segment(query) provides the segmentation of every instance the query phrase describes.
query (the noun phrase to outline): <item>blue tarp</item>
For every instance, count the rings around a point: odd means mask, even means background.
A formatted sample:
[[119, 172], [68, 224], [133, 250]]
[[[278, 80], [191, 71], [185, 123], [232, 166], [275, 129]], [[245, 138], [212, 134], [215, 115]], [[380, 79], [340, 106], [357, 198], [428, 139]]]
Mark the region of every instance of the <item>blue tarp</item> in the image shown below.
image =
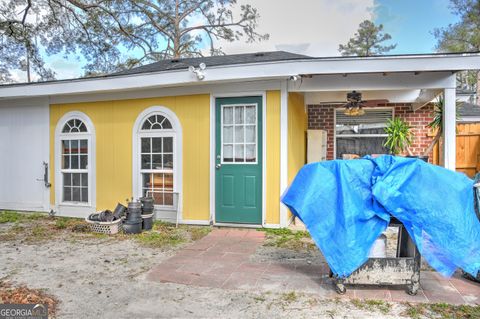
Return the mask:
[[304, 222], [313, 239], [325, 257], [333, 273], [345, 278], [367, 261], [369, 252], [375, 240], [387, 228], [391, 215], [401, 221], [412, 238], [423, 257], [435, 269], [446, 276], [451, 276], [456, 269], [460, 268], [474, 276], [480, 271], [480, 222], [475, 215], [474, 202], [473, 181], [464, 175], [412, 158], [383, 156], [376, 158], [367, 157], [355, 160], [338, 160], [308, 164], [302, 168], [282, 198], [282, 202], [288, 206], [292, 212]]

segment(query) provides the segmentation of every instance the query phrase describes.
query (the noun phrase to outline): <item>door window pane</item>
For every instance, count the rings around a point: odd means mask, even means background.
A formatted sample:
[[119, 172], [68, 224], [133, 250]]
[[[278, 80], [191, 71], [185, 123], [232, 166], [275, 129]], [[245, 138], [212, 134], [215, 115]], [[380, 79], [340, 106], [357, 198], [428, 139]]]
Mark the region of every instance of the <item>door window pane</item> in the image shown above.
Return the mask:
[[244, 142], [251, 143], [255, 143], [256, 138], [255, 137], [255, 132], [256, 126], [252, 125], [249, 125], [245, 127], [246, 137], [246, 141]]
[[232, 144], [228, 144], [223, 146], [223, 161], [226, 162], [233, 162], [233, 146]]
[[223, 142], [226, 143], [232, 143], [233, 141], [233, 126], [224, 126], [223, 131]]
[[244, 141], [244, 127], [243, 125], [241, 126], [235, 126], [235, 143], [243, 143]]
[[245, 123], [248, 124], [256, 124], [256, 117], [255, 106], [246, 106], [245, 111], [245, 118], [246, 116]]
[[[222, 162], [234, 162], [238, 163], [247, 162], [256, 162], [257, 147], [256, 126], [257, 117], [256, 114], [256, 105], [236, 105], [232, 106], [222, 106], [224, 115], [223, 117], [222, 130]], [[227, 119], [227, 113], [229, 114], [233, 113], [233, 126], [231, 125], [229, 116]]]
[[244, 124], [244, 107], [242, 106], [235, 106], [235, 124]]
[[255, 145], [246, 145], [246, 150], [245, 148], [246, 155], [245, 155], [247, 163], [248, 162], [255, 162], [256, 156], [256, 149]]
[[234, 150], [235, 148], [235, 162], [244, 162], [244, 145], [242, 144], [236, 144]]
[[233, 107], [224, 107], [223, 111], [224, 117], [223, 115], [223, 120], [224, 124], [233, 124]]

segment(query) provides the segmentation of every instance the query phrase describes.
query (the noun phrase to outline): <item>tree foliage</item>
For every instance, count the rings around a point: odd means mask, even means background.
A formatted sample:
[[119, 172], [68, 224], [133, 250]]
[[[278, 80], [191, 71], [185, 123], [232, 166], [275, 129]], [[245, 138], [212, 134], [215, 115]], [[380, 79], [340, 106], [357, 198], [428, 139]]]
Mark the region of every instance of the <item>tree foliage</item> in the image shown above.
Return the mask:
[[339, 52], [344, 56], [364, 56], [381, 55], [395, 48], [397, 44], [387, 45], [382, 44], [386, 41], [391, 40], [391, 36], [387, 33], [383, 33], [383, 24], [376, 26], [373, 22], [366, 20], [361, 22], [357, 31], [351, 39], [345, 45], [339, 44]]
[[[437, 40], [436, 50], [440, 52], [476, 52], [480, 51], [480, 0], [450, 0], [452, 12], [459, 17], [459, 23], [451, 24], [444, 28], [436, 28], [433, 33]], [[477, 86], [477, 92], [479, 91], [478, 82], [480, 82], [480, 74], [478, 71], [463, 73], [461, 80], [465, 83], [460, 83], [467, 87], [472, 87]]]
[[[268, 35], [256, 32], [259, 15], [256, 9], [249, 5], [243, 5], [238, 8], [239, 14], [234, 14], [237, 4], [236, 0], [44, 0], [0, 0], [0, 42], [3, 46], [0, 50], [0, 70], [22, 69], [21, 60], [29, 60], [31, 66], [41, 79], [51, 78], [53, 73], [45, 67], [43, 56], [60, 53], [68, 56], [73, 55], [86, 61], [85, 70], [87, 74], [99, 74], [108, 73], [167, 58], [200, 56], [206, 52], [210, 54], [223, 54], [222, 48], [217, 45], [218, 40], [233, 41], [244, 39], [248, 42], [266, 40]], [[8, 80], [8, 71], [3, 80]], [[14, 61], [8, 57], [18, 57]]]

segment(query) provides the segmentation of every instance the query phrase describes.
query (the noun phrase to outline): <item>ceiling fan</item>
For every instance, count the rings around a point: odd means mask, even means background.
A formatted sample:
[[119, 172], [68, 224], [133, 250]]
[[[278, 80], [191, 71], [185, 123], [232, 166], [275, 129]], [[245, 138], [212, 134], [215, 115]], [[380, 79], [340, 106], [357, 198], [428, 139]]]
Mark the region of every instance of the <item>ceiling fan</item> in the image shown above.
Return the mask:
[[382, 103], [388, 103], [388, 100], [384, 99], [370, 100], [362, 100], [362, 92], [353, 91], [347, 93], [347, 102], [344, 106], [345, 110], [344, 109], [344, 114], [348, 116], [361, 116], [365, 114], [364, 107], [373, 107], [377, 106]]

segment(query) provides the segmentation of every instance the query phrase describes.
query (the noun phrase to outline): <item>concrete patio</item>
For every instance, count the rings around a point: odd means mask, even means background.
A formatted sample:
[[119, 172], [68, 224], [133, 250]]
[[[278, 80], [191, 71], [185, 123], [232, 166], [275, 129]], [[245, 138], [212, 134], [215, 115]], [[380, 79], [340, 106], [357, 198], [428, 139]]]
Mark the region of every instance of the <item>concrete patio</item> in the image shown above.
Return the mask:
[[215, 229], [207, 236], [191, 245], [184, 248], [168, 259], [152, 268], [146, 278], [151, 281], [176, 283], [195, 286], [228, 289], [259, 291], [288, 292], [292, 291], [313, 294], [326, 299], [339, 297], [344, 298], [375, 299], [398, 302], [415, 302], [461, 304], [468, 304], [473, 305], [480, 304], [480, 284], [466, 280], [457, 275], [449, 279], [443, 277], [438, 273], [427, 271], [421, 272], [421, 288], [416, 296], [411, 296], [406, 293], [404, 288], [380, 287], [348, 287], [346, 294], [342, 296], [335, 293], [331, 280], [328, 276], [328, 265], [312, 265], [306, 262], [302, 264], [263, 262], [252, 261], [252, 256], [265, 239], [264, 233], [260, 231], [243, 229]]

